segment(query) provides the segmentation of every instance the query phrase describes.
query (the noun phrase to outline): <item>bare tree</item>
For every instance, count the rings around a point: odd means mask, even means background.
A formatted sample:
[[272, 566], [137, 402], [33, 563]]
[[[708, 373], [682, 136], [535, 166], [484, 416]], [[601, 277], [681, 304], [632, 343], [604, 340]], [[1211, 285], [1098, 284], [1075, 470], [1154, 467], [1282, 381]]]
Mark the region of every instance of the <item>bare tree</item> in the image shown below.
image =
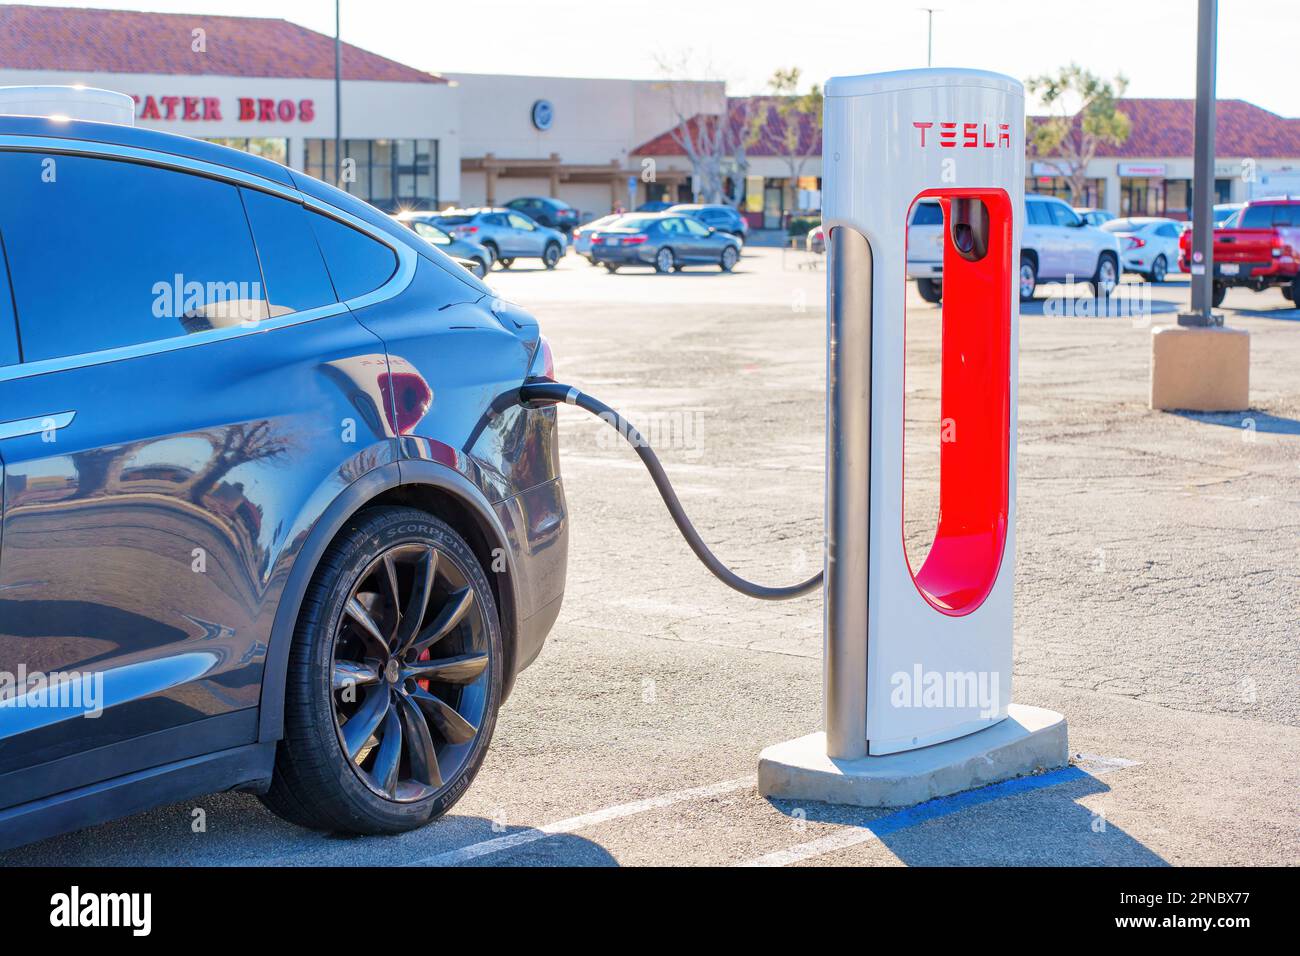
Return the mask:
[[[656, 58], [663, 81], [659, 86], [667, 95], [676, 124], [669, 132], [670, 137], [683, 151], [691, 164], [696, 183], [696, 199], [704, 202], [734, 204], [742, 191], [737, 187], [730, 196], [725, 187], [728, 178], [739, 185], [749, 169], [745, 154], [749, 104], [746, 100], [728, 101], [724, 93], [720, 112], [716, 96], [710, 87], [718, 81], [712, 78], [711, 71], [693, 71], [690, 53], [674, 61], [661, 57]], [[693, 72], [706, 78], [692, 79]]]
[[797, 66], [787, 69], [777, 69], [768, 80], [770, 96], [750, 100], [754, 105], [746, 121], [746, 141], [784, 159], [788, 167], [792, 206], [798, 209], [798, 183], [809, 161], [820, 152], [823, 98], [820, 86], [814, 83], [807, 92], [799, 94], [801, 71]]
[[1087, 185], [1087, 167], [1102, 144], [1120, 145], [1127, 140], [1131, 130], [1130, 118], [1118, 109], [1118, 101], [1127, 88], [1127, 78], [1118, 74], [1113, 81], [1108, 81], [1072, 62], [1055, 74], [1046, 74], [1029, 78], [1026, 82], [1027, 91], [1039, 98], [1051, 115], [1028, 118], [1027, 141], [1032, 144], [1034, 157], [1064, 178], [1070, 191], [1072, 204], [1080, 205], [1085, 197]]

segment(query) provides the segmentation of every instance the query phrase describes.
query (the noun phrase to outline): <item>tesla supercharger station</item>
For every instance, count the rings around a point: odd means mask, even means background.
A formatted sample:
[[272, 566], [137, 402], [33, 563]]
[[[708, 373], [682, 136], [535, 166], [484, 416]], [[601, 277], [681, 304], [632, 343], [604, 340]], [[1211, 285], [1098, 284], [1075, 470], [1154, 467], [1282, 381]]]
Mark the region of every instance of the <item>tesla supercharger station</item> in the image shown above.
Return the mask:
[[[1024, 97], [1019, 81], [983, 71], [929, 69], [830, 79], [824, 91], [823, 217], [828, 253], [828, 404], [825, 614], [825, 732], [768, 748], [760, 760], [760, 786], [766, 794], [872, 805], [901, 805], [1066, 762], [1065, 720], [1051, 712], [1011, 705], [1013, 615], [1019, 240], [1024, 218]], [[935, 199], [943, 210], [941, 371], [938, 523], [931, 548], [920, 567], [910, 566], [903, 534], [907, 224], [915, 203]]]

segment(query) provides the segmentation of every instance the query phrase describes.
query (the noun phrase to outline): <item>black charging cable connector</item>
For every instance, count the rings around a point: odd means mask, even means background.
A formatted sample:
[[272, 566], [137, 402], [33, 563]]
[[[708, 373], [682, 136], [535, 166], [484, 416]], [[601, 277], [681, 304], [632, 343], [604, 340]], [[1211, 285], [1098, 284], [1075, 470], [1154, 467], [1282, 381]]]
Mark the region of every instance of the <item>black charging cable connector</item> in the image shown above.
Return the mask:
[[634, 449], [649, 472], [676, 526], [695, 554], [711, 573], [728, 586], [744, 595], [763, 600], [787, 600], [803, 596], [819, 588], [824, 580], [822, 571], [802, 583], [783, 587], [770, 587], [757, 584], [740, 577], [723, 564], [706, 545], [687, 516], [656, 454], [640, 432], [618, 412], [597, 399], [572, 386], [547, 379], [531, 378], [522, 385], [519, 392], [519, 403], [530, 408], [561, 404], [574, 405], [600, 418], [616, 430]]

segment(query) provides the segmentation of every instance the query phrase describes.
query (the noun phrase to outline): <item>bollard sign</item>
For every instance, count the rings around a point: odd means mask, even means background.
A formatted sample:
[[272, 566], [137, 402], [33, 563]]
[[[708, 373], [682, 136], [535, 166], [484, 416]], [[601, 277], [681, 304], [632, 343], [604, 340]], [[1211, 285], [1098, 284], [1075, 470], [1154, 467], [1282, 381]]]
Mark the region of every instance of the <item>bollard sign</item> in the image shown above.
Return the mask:
[[[826, 636], [827, 753], [833, 758], [852, 759], [916, 749], [971, 734], [1005, 719], [1011, 696], [1019, 245], [1024, 209], [1024, 104], [1021, 83], [1002, 75], [974, 70], [918, 70], [832, 79], [825, 89], [824, 222], [828, 244], [828, 442]], [[919, 568], [909, 565], [903, 538], [907, 223], [916, 202], [937, 201], [943, 216], [941, 419], [953, 432], [940, 443], [939, 517], [932, 546]]]

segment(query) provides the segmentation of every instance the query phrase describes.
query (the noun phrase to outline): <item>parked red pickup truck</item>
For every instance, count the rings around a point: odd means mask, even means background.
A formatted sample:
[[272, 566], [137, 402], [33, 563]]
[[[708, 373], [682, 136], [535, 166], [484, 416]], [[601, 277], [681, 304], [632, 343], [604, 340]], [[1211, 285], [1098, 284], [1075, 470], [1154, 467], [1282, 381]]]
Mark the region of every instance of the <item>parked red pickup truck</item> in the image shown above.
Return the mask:
[[[1213, 306], [1220, 305], [1229, 286], [1245, 286], [1261, 291], [1272, 286], [1281, 286], [1283, 296], [1292, 301], [1300, 301], [1300, 198], [1252, 200], [1214, 233], [1213, 259], [1214, 263]], [[1192, 233], [1189, 229], [1180, 239], [1179, 268], [1188, 273]]]

